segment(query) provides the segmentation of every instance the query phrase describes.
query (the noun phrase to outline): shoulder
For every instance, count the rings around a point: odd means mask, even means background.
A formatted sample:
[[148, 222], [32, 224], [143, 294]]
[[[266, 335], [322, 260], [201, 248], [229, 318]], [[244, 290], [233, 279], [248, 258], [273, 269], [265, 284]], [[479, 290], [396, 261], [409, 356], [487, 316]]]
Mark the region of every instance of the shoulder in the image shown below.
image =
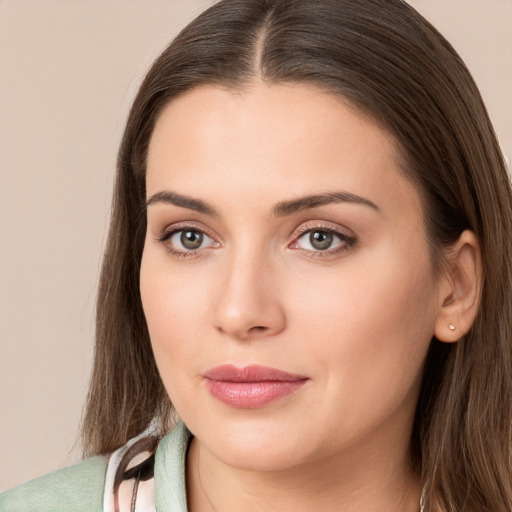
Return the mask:
[[156, 510], [173, 510], [186, 511], [185, 461], [191, 434], [183, 423], [179, 422], [171, 432], [163, 438], [157, 446], [156, 439], [145, 432], [114, 452], [109, 456], [98, 456], [87, 459], [77, 464], [33, 480], [0, 494], [0, 512], [97, 512], [119, 510], [130, 510], [135, 498], [143, 510], [153, 510], [156, 502]]
[[68, 512], [72, 510], [76, 512], [100, 512], [103, 508], [103, 502], [105, 475], [109, 457], [101, 456], [95, 456], [81, 462], [33, 480], [0, 494], [0, 512], [30, 512], [34, 511]]

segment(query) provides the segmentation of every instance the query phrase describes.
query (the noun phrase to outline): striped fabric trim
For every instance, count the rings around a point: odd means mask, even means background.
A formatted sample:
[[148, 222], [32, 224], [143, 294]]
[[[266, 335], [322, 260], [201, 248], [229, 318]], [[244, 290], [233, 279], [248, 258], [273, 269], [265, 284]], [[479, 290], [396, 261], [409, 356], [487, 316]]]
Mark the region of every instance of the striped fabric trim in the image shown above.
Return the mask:
[[109, 459], [106, 475], [104, 497], [104, 512], [156, 512], [154, 493], [154, 467], [155, 453], [159, 438], [144, 433], [131, 440], [125, 445], [112, 453]]

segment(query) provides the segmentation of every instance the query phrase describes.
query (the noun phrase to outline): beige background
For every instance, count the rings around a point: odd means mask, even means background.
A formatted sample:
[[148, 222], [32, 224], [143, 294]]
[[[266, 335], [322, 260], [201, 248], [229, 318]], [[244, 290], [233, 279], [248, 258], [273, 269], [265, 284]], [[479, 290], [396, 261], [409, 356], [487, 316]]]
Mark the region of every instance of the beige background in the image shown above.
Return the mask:
[[[80, 454], [75, 442], [91, 364], [95, 290], [107, 222], [116, 151], [129, 105], [146, 68], [178, 30], [211, 0], [0, 0], [0, 490], [78, 460]], [[446, 35], [463, 56], [481, 88], [505, 152], [512, 156], [512, 0], [409, 0]]]

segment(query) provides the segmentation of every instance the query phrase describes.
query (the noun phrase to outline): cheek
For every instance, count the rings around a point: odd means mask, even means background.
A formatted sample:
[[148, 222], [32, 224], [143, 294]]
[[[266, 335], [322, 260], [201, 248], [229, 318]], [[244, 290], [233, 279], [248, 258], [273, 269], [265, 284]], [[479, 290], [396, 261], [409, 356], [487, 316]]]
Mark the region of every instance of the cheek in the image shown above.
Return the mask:
[[185, 361], [189, 366], [191, 361], [200, 367], [201, 361], [201, 355], [196, 353], [197, 344], [205, 342], [204, 324], [207, 313], [206, 303], [208, 294], [206, 285], [192, 273], [182, 268], [178, 271], [168, 262], [166, 257], [148, 251], [143, 254], [141, 267], [140, 282], [141, 295], [143, 308], [157, 365], [167, 388], [170, 384], [167, 375], [180, 375], [173, 368], [182, 368]]
[[[378, 408], [391, 401], [397, 402], [417, 384], [427, 350], [433, 335], [436, 312], [436, 289], [428, 261], [423, 253], [403, 259], [395, 250], [376, 253], [370, 258], [358, 258], [354, 265], [348, 262], [338, 273], [328, 274], [322, 277], [316, 274], [309, 284], [302, 282], [302, 290], [309, 289], [308, 294], [298, 288], [290, 293], [289, 297], [295, 297], [296, 319], [300, 322], [296, 327], [297, 339], [302, 339], [302, 357], [320, 364], [318, 374], [327, 382], [327, 387], [332, 396], [341, 393], [351, 401], [365, 403], [368, 408], [374, 402]], [[359, 411], [359, 407], [355, 404], [352, 411]]]
[[[362, 343], [366, 341], [376, 343], [379, 339], [399, 332], [410, 333], [410, 340], [417, 339], [415, 335], [419, 330], [423, 332], [429, 325], [433, 334], [433, 320], [435, 316], [436, 296], [435, 282], [431, 274], [428, 260], [422, 252], [409, 258], [400, 258], [396, 251], [383, 250], [354, 257], [352, 261], [348, 259], [337, 269], [327, 268], [322, 271], [308, 272], [302, 268], [288, 280], [288, 310], [292, 310], [290, 314], [312, 330], [317, 330], [333, 336], [337, 334], [357, 339]], [[377, 334], [372, 338], [368, 339], [362, 335], [373, 332]]]

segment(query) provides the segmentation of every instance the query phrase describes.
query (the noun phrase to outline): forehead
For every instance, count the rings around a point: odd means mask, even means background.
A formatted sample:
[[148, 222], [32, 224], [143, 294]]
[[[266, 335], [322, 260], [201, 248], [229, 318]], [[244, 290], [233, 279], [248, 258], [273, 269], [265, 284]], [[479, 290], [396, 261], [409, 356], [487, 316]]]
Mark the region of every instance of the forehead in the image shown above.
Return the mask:
[[341, 187], [344, 191], [356, 194], [377, 195], [385, 189], [395, 192], [378, 200], [393, 203], [398, 195], [411, 195], [415, 205], [419, 199], [415, 189], [399, 170], [397, 145], [392, 137], [367, 116], [363, 115], [341, 98], [307, 85], [271, 85], [261, 82], [240, 91], [214, 86], [203, 86], [192, 90], [169, 103], [158, 119], [150, 142], [147, 170], [147, 190], [149, 195], [165, 188], [178, 189], [182, 192], [194, 196], [228, 193], [242, 197], [250, 190], [254, 194], [269, 199], [281, 200], [283, 195], [292, 196], [322, 192]]

